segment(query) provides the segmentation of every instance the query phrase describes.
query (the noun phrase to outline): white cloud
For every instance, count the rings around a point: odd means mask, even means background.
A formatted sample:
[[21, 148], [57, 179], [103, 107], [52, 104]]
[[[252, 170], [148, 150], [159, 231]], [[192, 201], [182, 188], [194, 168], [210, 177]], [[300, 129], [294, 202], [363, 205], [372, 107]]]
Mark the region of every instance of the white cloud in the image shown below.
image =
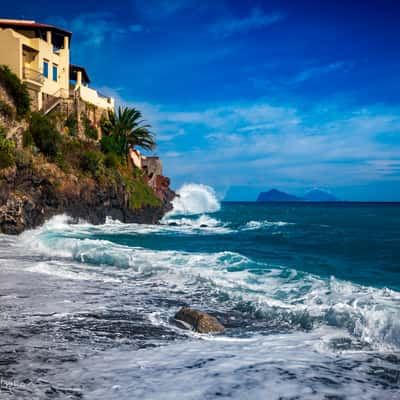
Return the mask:
[[338, 105], [319, 107], [307, 111], [291, 106], [270, 104], [264, 101], [221, 104], [213, 107], [199, 107], [190, 109], [186, 106], [166, 106], [133, 101], [125, 102], [118, 101], [140, 109], [159, 138], [159, 153], [163, 159], [166, 174], [171, 176], [175, 187], [187, 181], [195, 181], [213, 185], [221, 192], [230, 185], [260, 187], [328, 187], [352, 185], [400, 178], [400, 140], [398, 135], [400, 131], [400, 109], [377, 106], [349, 111], [341, 111]]
[[73, 35], [78, 37], [77, 43], [74, 47], [78, 46], [89, 47], [100, 47], [108, 38], [114, 40], [124, 35], [131, 33], [138, 33], [144, 30], [143, 26], [138, 24], [123, 25], [116, 21], [114, 15], [108, 12], [91, 12], [89, 13], [82, 13], [71, 19], [67, 19], [63, 17], [53, 17], [49, 18], [49, 22], [62, 27], [73, 32]]
[[332, 63], [324, 65], [314, 66], [307, 68], [300, 72], [292, 79], [290, 83], [295, 84], [301, 83], [317, 77], [335, 72], [342, 71], [348, 71], [352, 68], [353, 64], [349, 62], [343, 61], [337, 61]]
[[241, 18], [228, 18], [220, 20], [209, 26], [208, 31], [215, 36], [224, 38], [232, 36], [239, 33], [247, 33], [253, 30], [257, 30], [276, 23], [282, 20], [285, 16], [281, 13], [277, 12], [269, 14], [265, 14], [260, 8], [253, 8], [248, 16]]

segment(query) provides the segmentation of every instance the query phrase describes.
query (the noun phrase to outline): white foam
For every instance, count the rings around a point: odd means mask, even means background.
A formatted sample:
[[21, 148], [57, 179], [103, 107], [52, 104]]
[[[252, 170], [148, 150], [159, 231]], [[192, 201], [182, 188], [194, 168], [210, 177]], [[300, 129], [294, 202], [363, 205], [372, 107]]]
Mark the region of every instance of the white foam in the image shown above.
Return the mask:
[[173, 201], [173, 209], [169, 214], [169, 216], [174, 215], [192, 215], [216, 212], [220, 210], [220, 205], [215, 192], [210, 186], [190, 183], [182, 186], [177, 192], [178, 196]]
[[243, 230], [256, 230], [261, 229], [267, 227], [276, 227], [274, 226], [280, 227], [290, 225], [294, 225], [294, 223], [287, 222], [283, 221], [270, 221], [266, 220], [260, 221], [256, 221], [252, 220], [252, 221], [247, 222], [242, 229]]
[[[374, 349], [383, 351], [400, 348], [400, 293], [390, 290], [362, 286], [332, 278], [327, 280], [310, 274], [263, 264], [258, 264], [240, 254], [231, 252], [203, 253], [176, 251], [161, 251], [118, 245], [109, 241], [82, 238], [82, 226], [65, 225], [66, 219], [59, 218], [50, 222], [41, 228], [21, 235], [16, 245], [21, 253], [44, 255], [52, 259], [62, 258], [92, 265], [102, 265], [112, 268], [118, 277], [127, 278], [145, 273], [152, 277], [157, 286], [190, 293], [195, 289], [200, 303], [202, 295], [206, 301], [211, 297], [223, 293], [231, 304], [243, 302], [252, 304], [253, 309], [263, 312], [270, 312], [305, 313], [313, 318], [338, 328], [345, 328], [350, 334], [371, 345]], [[93, 268], [92, 274], [103, 274], [110, 268]], [[253, 268], [264, 270], [263, 274], [253, 274]], [[84, 225], [86, 229], [92, 229]]]
[[[227, 398], [236, 400], [249, 399], [324, 399], [340, 395], [344, 398], [381, 399], [397, 399], [396, 388], [387, 388], [383, 391], [369, 371], [368, 355], [363, 353], [349, 355], [343, 354], [339, 360], [335, 354], [315, 351], [314, 342], [331, 333], [329, 328], [317, 329], [311, 333], [298, 333], [281, 335], [258, 336], [250, 340], [237, 341], [219, 340], [188, 340], [152, 349], [144, 349], [133, 352], [128, 349], [111, 349], [81, 362], [79, 369], [71, 369], [66, 372], [65, 380], [69, 382], [97, 382], [85, 396], [89, 399], [111, 399], [116, 397], [114, 386], [118, 387], [118, 398], [124, 400], [135, 398], [157, 400], [173, 400], [182, 398], [192, 400], [219, 398]], [[340, 361], [339, 368], [336, 363]]]

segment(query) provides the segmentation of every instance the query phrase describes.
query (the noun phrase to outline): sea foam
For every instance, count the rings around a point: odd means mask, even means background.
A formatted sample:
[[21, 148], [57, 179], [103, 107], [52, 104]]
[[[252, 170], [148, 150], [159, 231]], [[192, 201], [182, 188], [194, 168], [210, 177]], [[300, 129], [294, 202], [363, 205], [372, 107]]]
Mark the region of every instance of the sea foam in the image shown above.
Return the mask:
[[217, 198], [215, 191], [209, 186], [191, 183], [189, 184], [184, 184], [177, 192], [178, 196], [173, 201], [173, 209], [169, 214], [169, 216], [176, 215], [192, 215], [216, 212], [220, 210], [220, 203]]
[[[222, 309], [243, 309], [273, 324], [282, 323], [286, 326], [297, 323], [299, 316], [303, 315], [309, 327], [323, 325], [332, 326], [348, 332], [352, 336], [378, 350], [400, 350], [400, 293], [390, 290], [363, 286], [334, 278], [326, 279], [308, 273], [282, 267], [257, 262], [236, 252], [225, 251], [212, 253], [163, 250], [156, 250], [119, 244], [103, 239], [91, 239], [83, 234], [81, 225], [69, 225], [66, 218], [56, 218], [38, 229], [21, 235], [16, 245], [24, 252], [33, 255], [42, 255], [53, 259], [63, 259], [84, 264], [104, 267], [90, 270], [96, 280], [104, 272], [108, 276], [111, 270], [115, 278], [131, 279], [144, 274], [157, 286], [168, 287], [171, 292], [178, 291], [189, 294], [196, 293], [193, 302], [216, 304]], [[83, 224], [84, 229], [89, 229], [88, 225]]]

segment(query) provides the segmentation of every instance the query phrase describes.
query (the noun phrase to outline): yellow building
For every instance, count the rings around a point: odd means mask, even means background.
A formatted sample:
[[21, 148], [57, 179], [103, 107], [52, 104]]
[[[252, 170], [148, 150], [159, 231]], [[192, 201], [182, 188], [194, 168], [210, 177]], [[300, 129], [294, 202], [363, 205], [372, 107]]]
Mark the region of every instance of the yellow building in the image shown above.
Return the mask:
[[7, 65], [27, 86], [31, 95], [33, 108], [48, 113], [64, 100], [68, 102], [77, 99], [96, 108], [100, 113], [104, 110], [114, 109], [114, 100], [109, 97], [102, 96], [95, 90], [88, 87], [90, 80], [84, 68], [70, 64], [70, 47], [72, 33], [54, 26], [23, 20], [0, 19], [0, 65]]

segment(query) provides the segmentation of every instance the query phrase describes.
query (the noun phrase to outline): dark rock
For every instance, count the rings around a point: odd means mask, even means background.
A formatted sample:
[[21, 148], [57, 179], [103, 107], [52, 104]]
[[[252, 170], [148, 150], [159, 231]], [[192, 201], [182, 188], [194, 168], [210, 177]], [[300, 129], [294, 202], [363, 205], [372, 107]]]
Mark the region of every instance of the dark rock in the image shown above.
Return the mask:
[[182, 321], [187, 324], [188, 324], [199, 333], [219, 333], [224, 331], [224, 326], [214, 317], [204, 312], [199, 311], [191, 309], [186, 307], [182, 307], [175, 316], [175, 320]]
[[201, 228], [205, 228], [209, 226], [205, 224], [201, 224], [200, 226]]
[[129, 196], [122, 183], [117, 185], [102, 185], [92, 180], [78, 180], [74, 175], [67, 175], [59, 176], [56, 184], [44, 173], [38, 172], [31, 168], [13, 168], [2, 170], [0, 174], [0, 233], [13, 234], [18, 234], [27, 229], [31, 229], [41, 225], [50, 218], [58, 214], [65, 214], [77, 220], [83, 219], [92, 224], [103, 224], [108, 216], [126, 223], [140, 223], [153, 224], [158, 223], [165, 214], [173, 208], [171, 202], [175, 195], [173, 191], [167, 186], [163, 187], [164, 192], [160, 206], [144, 206], [132, 209], [129, 205]]

